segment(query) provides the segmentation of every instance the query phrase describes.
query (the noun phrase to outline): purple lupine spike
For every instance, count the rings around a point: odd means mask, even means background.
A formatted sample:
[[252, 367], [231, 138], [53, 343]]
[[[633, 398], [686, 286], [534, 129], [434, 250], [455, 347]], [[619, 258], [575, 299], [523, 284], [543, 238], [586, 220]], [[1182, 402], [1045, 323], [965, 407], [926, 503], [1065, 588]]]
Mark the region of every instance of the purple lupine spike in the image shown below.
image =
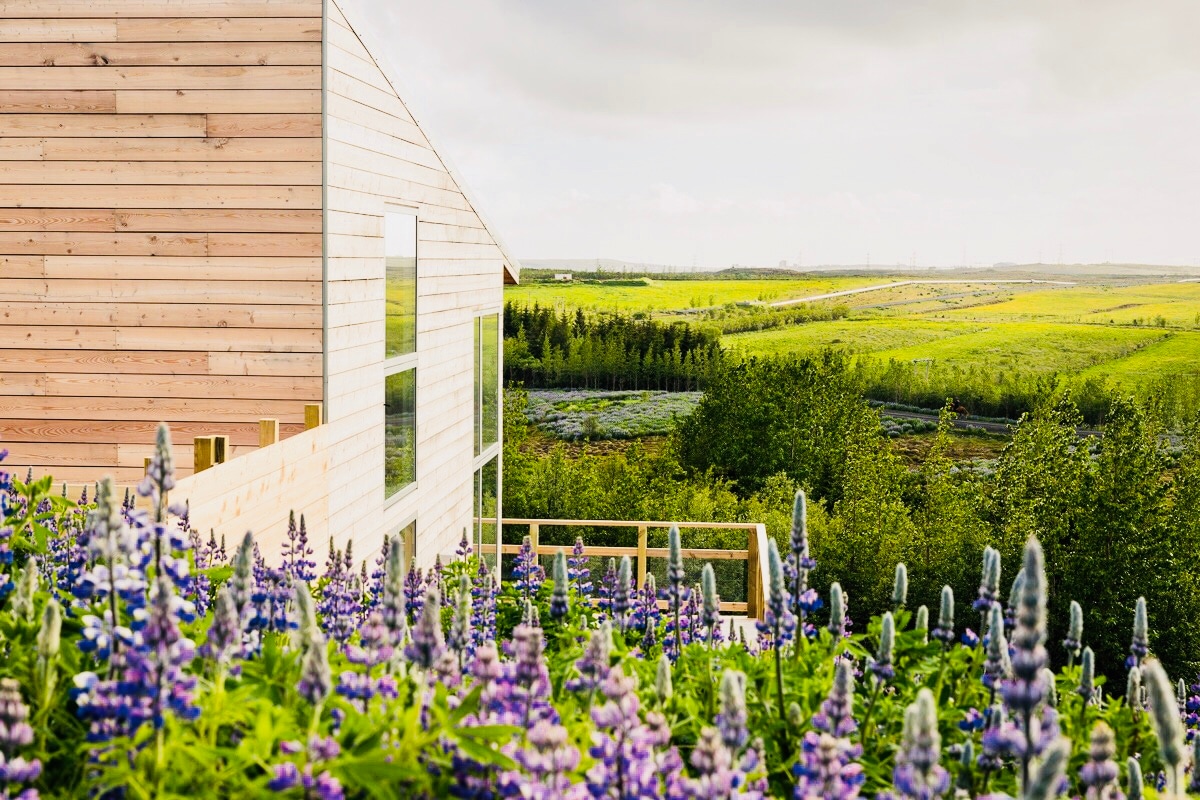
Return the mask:
[[793, 796], [794, 800], [852, 800], [857, 797], [866, 777], [860, 764], [854, 762], [861, 754], [861, 747], [850, 743], [846, 738], [839, 739], [829, 734], [810, 731], [805, 734], [801, 742], [801, 756], [792, 768], [797, 781]]
[[208, 631], [207, 640], [200, 650], [201, 656], [222, 666], [240, 649], [243, 629], [230, 586], [225, 583], [218, 591], [214, 609], [213, 619]]
[[386, 558], [381, 586], [380, 610], [391, 641], [398, 647], [402, 647], [408, 634], [408, 622], [405, 595], [403, 557], [402, 548], [398, 537], [393, 536], [385, 540]]
[[494, 643], [496, 638], [497, 585], [495, 579], [489, 572], [485, 562], [481, 559], [472, 588], [472, 633], [476, 649], [486, 643]]
[[1096, 722], [1092, 729], [1088, 760], [1080, 770], [1079, 774], [1081, 783], [1086, 787], [1086, 799], [1103, 798], [1114, 796], [1109, 787], [1115, 788], [1119, 774], [1119, 768], [1113, 758], [1116, 752], [1115, 736], [1111, 728], [1102, 720]]
[[590, 578], [589, 560], [585, 553], [582, 537], [577, 537], [573, 547], [572, 554], [568, 561], [568, 578], [577, 593], [582, 597], [590, 597], [592, 590], [592, 585]]
[[1011, 674], [1011, 666], [1008, 643], [1005, 636], [1003, 612], [999, 604], [994, 602], [990, 608], [986, 650], [982, 681], [989, 689], [997, 689]]
[[943, 587], [941, 595], [938, 620], [937, 625], [931, 633], [932, 638], [940, 640], [945, 647], [952, 645], [956, 637], [954, 631], [954, 597], [952, 588], [948, 585]]
[[823, 701], [820, 709], [811, 719], [812, 726], [816, 729], [830, 734], [837, 738], [844, 738], [857, 729], [857, 724], [853, 716], [854, 670], [853, 662], [845, 658], [839, 658], [836, 663], [833, 682], [827, 698]]
[[431, 670], [445, 651], [445, 644], [441, 626], [441, 601], [436, 589], [431, 587], [427, 590], [420, 615], [411, 633], [411, 640], [404, 650], [405, 657], [415, 666], [424, 670]]
[[516, 558], [516, 562], [512, 573], [517, 590], [522, 593], [523, 599], [528, 600], [536, 596], [544, 580], [544, 571], [539, 563], [537, 554], [533, 549], [531, 537], [527, 535], [523, 540]]
[[459, 585], [454, 604], [454, 609], [447, 646], [456, 655], [458, 672], [461, 673], [474, 648], [471, 628], [472, 612], [471, 582], [469, 576], [463, 572], [459, 579]]
[[999, 552], [990, 546], [986, 546], [983, 552], [983, 562], [981, 580], [978, 590], [977, 598], [971, 606], [982, 613], [987, 613], [991, 607], [999, 598], [999, 587], [1001, 575], [1001, 564]]
[[309, 545], [304, 515], [300, 516], [299, 524], [297, 525], [294, 510], [289, 515], [289, 520], [286, 543], [283, 548], [283, 570], [290, 580], [295, 581], [310, 582], [316, 579], [315, 569], [316, 565], [311, 559], [314, 552], [313, 548]]
[[610, 666], [611, 630], [609, 622], [605, 621], [599, 628], [593, 631], [584, 649], [583, 656], [574, 663], [579, 676], [568, 680], [565, 685], [568, 690], [586, 693], [590, 696], [599, 689], [608, 675]]
[[553, 590], [550, 605], [550, 614], [553, 619], [562, 619], [567, 615], [569, 608], [569, 599], [567, 569], [567, 561], [564, 551], [559, 549], [556, 554], [553, 563]]
[[455, 551], [456, 558], [461, 561], [467, 561], [473, 554], [474, 550], [468, 538], [467, 530], [464, 526], [461, 539]]
[[179, 613], [184, 601], [176, 595], [173, 583], [165, 576], [159, 576], [153, 593], [147, 622], [141, 632], [142, 645], [126, 654], [128, 661], [124, 678], [126, 685], [138, 686], [141, 696], [129, 713], [135, 724], [148, 720], [156, 729], [163, 726], [168, 711], [186, 721], [198, 718], [200, 711], [194, 695], [197, 678], [185, 671], [196, 655], [192, 641], [183, 635], [179, 626]]
[[682, 764], [674, 749], [660, 752], [669, 743], [670, 731], [665, 718], [657, 712], [649, 712], [644, 723], [640, 719], [635, 679], [626, 676], [618, 665], [611, 670], [602, 687], [606, 702], [591, 709], [592, 721], [598, 729], [589, 753], [596, 762], [586, 775], [593, 797], [646, 798], [678, 795]]
[[746, 675], [738, 670], [725, 670], [720, 681], [720, 711], [716, 718], [717, 727], [722, 741], [735, 757], [749, 740], [745, 691]]
[[312, 639], [305, 643], [302, 656], [300, 677], [297, 687], [298, 694], [315, 707], [320, 707], [332, 690], [332, 678], [327, 645], [324, 638], [314, 630]]
[[941, 740], [938, 730], [936, 705], [931, 691], [927, 688], [921, 688], [914, 704], [908, 706], [905, 714], [902, 743], [896, 755], [893, 776], [894, 787], [901, 797], [913, 800], [934, 800], [943, 796], [950, 787], [949, 773], [939, 765]]
[[630, 595], [633, 585], [631, 561], [629, 556], [622, 556], [618, 569], [612, 596], [612, 614], [620, 631], [624, 633], [628, 614], [632, 604]]
[[419, 615], [425, 595], [426, 582], [423, 577], [421, 570], [417, 567], [415, 556], [410, 562], [409, 568], [405, 580], [405, 592], [407, 611], [409, 618], [410, 625], [415, 622]]
[[1144, 597], [1139, 597], [1136, 604], [1133, 629], [1128, 666], [1139, 666], [1149, 653], [1149, 642], [1147, 605]]
[[598, 591], [597, 609], [606, 617], [611, 617], [613, 610], [613, 596], [617, 582], [617, 567], [615, 558], [610, 558], [607, 563], [607, 568], [600, 581]]

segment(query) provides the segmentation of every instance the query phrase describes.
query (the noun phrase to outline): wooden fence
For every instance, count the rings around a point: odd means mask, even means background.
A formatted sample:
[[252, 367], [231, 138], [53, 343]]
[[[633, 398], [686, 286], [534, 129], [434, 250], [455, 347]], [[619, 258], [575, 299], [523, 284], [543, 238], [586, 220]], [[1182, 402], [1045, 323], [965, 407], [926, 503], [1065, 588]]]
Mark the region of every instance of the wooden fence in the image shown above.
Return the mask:
[[[741, 613], [753, 618], [761, 618], [764, 607], [764, 592], [769, 583], [765, 554], [768, 546], [766, 528], [762, 523], [629, 521], [500, 518], [501, 529], [513, 526], [526, 528], [538, 556], [553, 555], [564, 546], [539, 544], [539, 534], [543, 527], [612, 528], [637, 529], [637, 546], [601, 546], [584, 544], [584, 556], [615, 557], [630, 556], [635, 562], [637, 586], [643, 585], [648, 569], [648, 558], [667, 558], [669, 548], [648, 546], [650, 529], [669, 529], [673, 524], [680, 529], [682, 541], [686, 542], [686, 531], [690, 529], [721, 529], [746, 531], [748, 544], [745, 549], [698, 548], [681, 547], [683, 560], [738, 560], [747, 562], [746, 602], [721, 602], [721, 610], [728, 613]], [[520, 544], [502, 544], [499, 549], [502, 554], [516, 554], [520, 549]], [[484, 524], [497, 524], [495, 517], [479, 519]]]

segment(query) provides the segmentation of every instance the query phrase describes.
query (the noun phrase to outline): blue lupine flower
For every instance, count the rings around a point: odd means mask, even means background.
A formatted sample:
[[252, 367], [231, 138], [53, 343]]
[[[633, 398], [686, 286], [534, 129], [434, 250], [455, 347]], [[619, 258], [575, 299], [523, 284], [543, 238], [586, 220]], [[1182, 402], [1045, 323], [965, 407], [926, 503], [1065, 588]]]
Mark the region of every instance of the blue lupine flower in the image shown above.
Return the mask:
[[559, 549], [556, 554], [553, 563], [553, 591], [550, 606], [550, 613], [553, 618], [558, 619], [565, 617], [569, 609], [569, 599], [566, 555], [563, 550]]
[[941, 740], [938, 730], [936, 704], [929, 688], [922, 688], [919, 692], [916, 701], [906, 709], [900, 750], [896, 754], [893, 775], [894, 787], [901, 797], [913, 800], [933, 800], [942, 796], [949, 790], [949, 773], [939, 765]]

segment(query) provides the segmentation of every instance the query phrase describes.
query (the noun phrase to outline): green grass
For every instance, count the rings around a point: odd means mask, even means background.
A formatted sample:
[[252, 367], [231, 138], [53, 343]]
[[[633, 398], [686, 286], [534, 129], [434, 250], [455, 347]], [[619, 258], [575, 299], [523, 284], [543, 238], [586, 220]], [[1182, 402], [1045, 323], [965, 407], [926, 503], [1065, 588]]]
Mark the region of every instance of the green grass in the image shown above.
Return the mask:
[[[973, 283], [895, 287], [832, 299], [853, 309], [848, 318], [724, 336], [725, 347], [747, 355], [806, 354], [832, 346], [855, 354], [902, 361], [929, 359], [951, 366], [984, 366], [1025, 372], [1096, 375], [1140, 385], [1171, 374], [1200, 372], [1200, 282], [1100, 283], [1095, 280], [1070, 286]], [[505, 298], [567, 309], [649, 311], [661, 318], [691, 308], [745, 301], [768, 302], [904, 280], [907, 276], [887, 274], [787, 280], [710, 280], [652, 281], [646, 286], [608, 286], [597, 284], [538, 284], [507, 289]], [[700, 320], [688, 314], [678, 318]]]
[[901, 347], [906, 345], [931, 343], [947, 337], [961, 336], [983, 328], [983, 326], [921, 319], [880, 318], [876, 319], [848, 319], [799, 325], [758, 332], [736, 334], [724, 337], [721, 342], [727, 347], [750, 355], [802, 354], [830, 347], [845, 349], [854, 353], [869, 353]]
[[774, 302], [871, 285], [881, 281], [871, 277], [836, 277], [797, 279], [694, 280], [651, 280], [645, 286], [611, 285], [592, 283], [548, 283], [528, 284], [507, 288], [505, 294], [506, 300], [529, 305], [535, 304], [566, 309], [582, 308], [593, 311], [647, 312], [658, 315], [676, 311], [742, 302]]

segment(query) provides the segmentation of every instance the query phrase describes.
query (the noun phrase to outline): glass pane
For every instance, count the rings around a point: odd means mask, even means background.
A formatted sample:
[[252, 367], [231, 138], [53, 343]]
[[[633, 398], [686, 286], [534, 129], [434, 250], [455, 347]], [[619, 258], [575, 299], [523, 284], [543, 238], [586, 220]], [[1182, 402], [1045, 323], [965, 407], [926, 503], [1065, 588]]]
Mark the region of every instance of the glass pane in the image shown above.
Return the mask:
[[500, 352], [499, 315], [493, 314], [481, 318], [482, 340], [482, 448], [485, 449], [499, 441], [499, 382]]
[[413, 215], [390, 211], [385, 214], [386, 312], [385, 359], [415, 352], [416, 324], [416, 308], [417, 218]]
[[415, 480], [415, 440], [416, 434], [415, 415], [416, 393], [415, 369], [386, 376], [385, 384], [385, 497], [389, 497]]
[[416, 555], [416, 522], [415, 520], [396, 533], [400, 537], [402, 548], [402, 561], [406, 569]]
[[[482, 338], [480, 321], [477, 317], [474, 321], [474, 431], [474, 453], [477, 457], [482, 451], [482, 412], [481, 408], [482, 400], [482, 363], [481, 358]], [[478, 499], [479, 493], [477, 489], [476, 494]]]
[[475, 503], [476, 515], [475, 546], [478, 554], [491, 566], [495, 566], [497, 525], [492, 522], [485, 523], [480, 520], [487, 518], [495, 518], [499, 512], [498, 497], [499, 478], [498, 469], [498, 459], [494, 458], [475, 472]]

